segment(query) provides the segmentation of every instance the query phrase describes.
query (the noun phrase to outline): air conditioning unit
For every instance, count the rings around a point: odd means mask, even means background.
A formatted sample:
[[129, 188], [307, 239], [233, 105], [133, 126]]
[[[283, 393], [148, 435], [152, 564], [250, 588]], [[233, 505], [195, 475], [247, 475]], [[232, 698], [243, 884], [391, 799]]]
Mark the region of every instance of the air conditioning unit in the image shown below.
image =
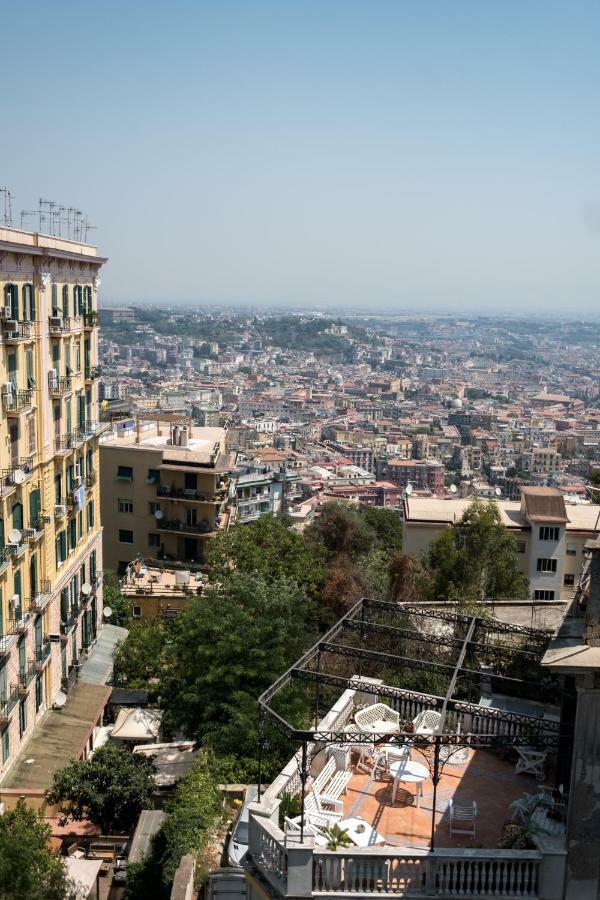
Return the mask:
[[60, 633], [49, 633], [47, 636], [48, 640], [53, 643], [59, 643], [61, 639], [61, 637]]
[[10, 319], [12, 315], [12, 308], [10, 305], [6, 306], [2, 309], [2, 317], [8, 319]]
[[58, 316], [51, 316], [49, 319], [49, 326], [52, 330], [52, 328], [56, 328], [60, 329], [62, 322], [62, 318]]
[[54, 512], [55, 516], [60, 517], [64, 517], [67, 512], [67, 507], [62, 504], [56, 504], [54, 507]]
[[18, 330], [18, 326], [19, 324], [17, 320], [11, 319], [5, 319], [3, 324], [5, 329], [10, 332], [14, 332]]
[[36, 533], [37, 533], [35, 529], [24, 529], [23, 533], [25, 537], [30, 538], [31, 538], [35, 537]]
[[20, 596], [17, 592], [10, 597], [9, 602], [9, 609], [13, 610], [17, 609], [20, 605]]

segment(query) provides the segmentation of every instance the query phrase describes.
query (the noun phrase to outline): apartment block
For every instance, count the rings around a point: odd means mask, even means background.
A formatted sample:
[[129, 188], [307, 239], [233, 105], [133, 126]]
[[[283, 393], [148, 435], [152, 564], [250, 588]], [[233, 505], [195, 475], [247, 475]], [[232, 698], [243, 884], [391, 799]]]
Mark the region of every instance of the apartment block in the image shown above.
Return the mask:
[[225, 452], [225, 429], [153, 422], [130, 419], [115, 423], [110, 431], [103, 435], [101, 446], [102, 512], [105, 529], [105, 567], [123, 574], [131, 561], [137, 557], [168, 561], [182, 562], [187, 565], [202, 564], [207, 542], [227, 526], [231, 515], [229, 500], [229, 476], [236, 454]]
[[387, 479], [397, 485], [405, 489], [410, 483], [415, 490], [430, 490], [433, 494], [440, 495], [444, 492], [444, 466], [436, 460], [422, 460], [390, 459], [387, 465]]
[[[573, 596], [584, 563], [586, 543], [596, 535], [600, 514], [600, 506], [591, 504], [566, 504], [562, 493], [554, 488], [521, 486], [521, 501], [495, 501], [503, 523], [515, 537], [521, 570], [529, 578], [531, 599], [538, 601], [567, 601]], [[434, 539], [445, 529], [457, 523], [471, 502], [467, 499], [410, 498], [404, 500], [404, 535], [403, 548], [406, 553], [418, 557], [424, 554]]]
[[0, 228], [0, 366], [2, 439], [0, 445], [0, 778], [4, 777], [44, 711], [49, 708], [60, 690], [68, 691], [87, 652], [102, 624], [102, 557], [98, 475], [98, 448], [97, 351], [99, 270], [105, 261], [91, 245], [9, 228]]

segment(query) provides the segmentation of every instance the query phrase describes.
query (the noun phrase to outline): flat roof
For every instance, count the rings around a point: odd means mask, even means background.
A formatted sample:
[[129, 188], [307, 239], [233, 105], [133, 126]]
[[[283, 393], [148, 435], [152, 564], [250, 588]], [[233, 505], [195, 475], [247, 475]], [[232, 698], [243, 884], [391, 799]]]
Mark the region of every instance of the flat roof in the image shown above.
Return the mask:
[[[464, 499], [447, 499], [410, 497], [405, 500], [405, 521], [413, 523], [436, 524], [434, 523], [451, 524], [457, 522], [472, 503], [472, 498]], [[567, 504], [566, 508], [569, 520], [566, 524], [567, 531], [588, 531], [593, 533], [600, 525], [600, 505], [586, 504]], [[511, 528], [523, 528], [529, 525], [522, 512], [520, 502], [499, 500], [495, 501], [503, 524]]]
[[221, 445], [225, 438], [226, 430], [218, 427], [187, 426], [189, 435], [187, 446], [174, 445], [170, 443], [171, 433], [171, 423], [162, 423], [160, 435], [154, 423], [150, 424], [141, 420], [140, 424], [139, 443], [137, 439], [137, 432], [135, 424], [126, 430], [114, 430], [104, 435], [102, 446], [132, 450], [161, 450], [165, 461], [174, 460], [192, 463], [210, 463], [214, 458], [215, 447]]
[[67, 701], [62, 709], [50, 709], [36, 725], [32, 735], [23, 747], [13, 766], [2, 783], [2, 788], [19, 790], [48, 789], [51, 785], [54, 773], [72, 760], [80, 757], [94, 725], [107, 702], [112, 689], [108, 686], [79, 682], [68, 695]]

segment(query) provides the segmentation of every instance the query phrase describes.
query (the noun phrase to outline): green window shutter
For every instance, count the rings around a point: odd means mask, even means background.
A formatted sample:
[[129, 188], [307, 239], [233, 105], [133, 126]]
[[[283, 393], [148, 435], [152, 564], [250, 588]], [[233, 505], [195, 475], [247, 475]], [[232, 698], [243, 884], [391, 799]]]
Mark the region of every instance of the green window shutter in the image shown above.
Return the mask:
[[67, 318], [69, 315], [69, 287], [65, 284], [62, 289], [62, 311], [63, 317]]

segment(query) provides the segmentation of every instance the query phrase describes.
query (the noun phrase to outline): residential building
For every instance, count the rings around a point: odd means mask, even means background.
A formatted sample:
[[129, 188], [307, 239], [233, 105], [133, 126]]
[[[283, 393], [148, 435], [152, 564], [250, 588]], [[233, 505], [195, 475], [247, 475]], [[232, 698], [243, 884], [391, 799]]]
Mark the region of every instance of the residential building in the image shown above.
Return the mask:
[[0, 227], [0, 355], [3, 439], [0, 444], [0, 778], [4, 778], [44, 711], [51, 707], [60, 690], [68, 691], [88, 650], [102, 625], [102, 554], [99, 497], [98, 419], [97, 292], [100, 266], [105, 262], [94, 246], [50, 236]]
[[387, 476], [388, 480], [405, 489], [410, 484], [416, 490], [429, 490], [432, 494], [441, 495], [444, 490], [444, 466], [436, 460], [424, 460], [390, 459], [387, 464]]
[[281, 471], [273, 471], [267, 468], [253, 469], [238, 475], [235, 480], [236, 486], [236, 522], [241, 523], [248, 523], [254, 521], [264, 515], [281, 515], [287, 511], [288, 500], [292, 491], [299, 479], [299, 475], [282, 467]]
[[172, 423], [165, 428], [164, 423], [129, 419], [118, 422], [103, 437], [100, 457], [103, 482], [102, 505], [105, 528], [105, 567], [123, 574], [133, 558], [146, 557], [195, 565], [203, 563], [206, 542], [227, 526], [231, 512], [229, 506], [229, 477], [235, 455], [225, 451], [225, 430]]
[[104, 306], [99, 309], [100, 324], [117, 325], [123, 322], [134, 322], [136, 317], [134, 309], [129, 307], [106, 307]]
[[121, 592], [132, 601], [132, 618], [150, 621], [160, 618], [174, 618], [188, 606], [192, 597], [201, 593], [207, 581], [207, 576], [199, 572], [191, 572], [183, 568], [172, 568], [153, 565], [142, 559], [135, 559], [128, 566], [121, 582]]
[[[495, 501], [502, 522], [515, 537], [521, 570], [530, 580], [531, 599], [539, 601], [566, 601], [572, 597], [582, 568], [586, 542], [597, 534], [600, 523], [600, 506], [591, 504], [567, 504], [561, 492], [555, 488], [522, 486], [520, 502], [499, 500]], [[404, 502], [404, 529], [403, 550], [408, 554], [420, 557], [443, 530], [456, 524], [470, 504], [469, 499], [440, 499], [407, 497]]]

